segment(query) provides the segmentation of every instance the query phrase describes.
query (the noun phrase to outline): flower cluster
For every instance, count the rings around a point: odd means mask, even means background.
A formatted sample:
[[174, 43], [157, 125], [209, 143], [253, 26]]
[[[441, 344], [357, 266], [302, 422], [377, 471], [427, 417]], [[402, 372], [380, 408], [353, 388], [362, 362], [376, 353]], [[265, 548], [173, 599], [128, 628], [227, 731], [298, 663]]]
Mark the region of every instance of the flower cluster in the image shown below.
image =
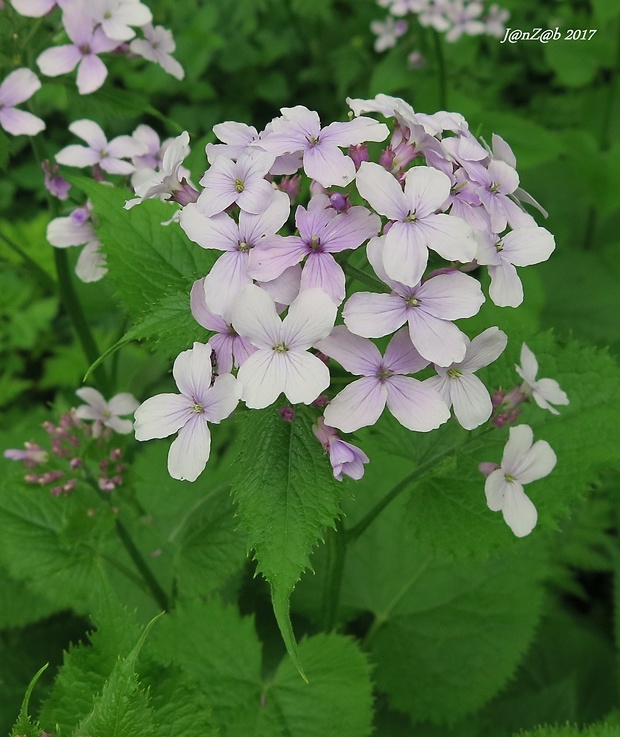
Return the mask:
[[109, 493], [122, 484], [125, 467], [122, 461], [123, 449], [111, 446], [113, 432], [127, 435], [132, 429], [132, 420], [123, 420], [120, 416], [130, 414], [137, 408], [138, 403], [129, 393], [118, 394], [107, 403], [96, 389], [85, 387], [75, 392], [87, 403], [62, 414], [57, 425], [48, 421], [42, 424], [50, 439], [49, 451], [34, 442], [26, 442], [23, 449], [9, 449], [4, 451], [4, 457], [22, 463], [28, 471], [23, 478], [27, 483], [49, 488], [50, 493], [55, 496], [67, 495], [73, 492], [79, 482], [86, 481], [97, 484], [97, 489]]
[[[379, 5], [388, 9], [390, 15], [383, 21], [372, 21], [370, 29], [376, 36], [374, 47], [377, 52], [381, 52], [396, 45], [397, 39], [405, 34], [409, 28], [407, 18], [415, 18], [420, 26], [433, 29], [437, 32], [444, 34], [446, 41], [452, 43], [458, 41], [463, 35], [472, 36], [487, 35], [500, 38], [504, 35], [505, 25], [510, 15], [508, 11], [493, 3], [485, 14], [484, 3], [480, 0], [378, 0]], [[420, 52], [413, 52], [410, 58], [411, 65]]]
[[[517, 307], [524, 298], [517, 268], [547, 260], [555, 247], [553, 236], [525, 210], [523, 202], [544, 211], [519, 185], [515, 157], [504, 140], [494, 135], [490, 146], [474, 137], [465, 119], [457, 113], [418, 114], [405, 101], [379, 94], [374, 100], [348, 100], [352, 113], [347, 121], [323, 125], [317, 113], [302, 106], [286, 108], [261, 131], [238, 122], [221, 123], [213, 129], [220, 143], [206, 145], [208, 166], [196, 189], [181, 166], [190, 149], [187, 132], [161, 146], [155, 133], [145, 127], [109, 142], [91, 121], [79, 121], [71, 127], [89, 146], [69, 146], [57, 155], [59, 163], [93, 167], [96, 177], [103, 171], [131, 175], [136, 197], [125, 204], [128, 209], [150, 198], [165, 198], [181, 205], [173, 218], [197, 246], [221, 253], [208, 273], [194, 283], [190, 297], [192, 315], [209, 332], [208, 341], [178, 355], [173, 371], [180, 393], [149, 398], [136, 411], [135, 435], [140, 441], [179, 433], [170, 450], [168, 465], [172, 477], [193, 481], [202, 473], [210, 453], [209, 424], [227, 419], [241, 400], [250, 410], [270, 407], [283, 395], [289, 405], [309, 404], [318, 410], [314, 433], [329, 456], [335, 477], [360, 478], [368, 459], [362, 451], [338, 436], [375, 424], [386, 408], [405, 429], [428, 433], [448, 421], [452, 412], [463, 427], [471, 431], [488, 421], [498, 427], [516, 421], [515, 392], [492, 396], [475, 373], [497, 359], [507, 346], [507, 336], [493, 325], [470, 340], [456, 322], [477, 315], [486, 298], [476, 271], [489, 270], [489, 297], [496, 305]], [[523, 354], [519, 403], [532, 396], [540, 406], [568, 401], [555, 383], [536, 379], [535, 359]], [[282, 421], [295, 421], [294, 406], [280, 407]], [[290, 209], [302, 192], [309, 192], [309, 198]], [[331, 388], [334, 371], [341, 391]], [[365, 113], [382, 115], [387, 122], [377, 121]], [[68, 231], [69, 222], [49, 228]]]

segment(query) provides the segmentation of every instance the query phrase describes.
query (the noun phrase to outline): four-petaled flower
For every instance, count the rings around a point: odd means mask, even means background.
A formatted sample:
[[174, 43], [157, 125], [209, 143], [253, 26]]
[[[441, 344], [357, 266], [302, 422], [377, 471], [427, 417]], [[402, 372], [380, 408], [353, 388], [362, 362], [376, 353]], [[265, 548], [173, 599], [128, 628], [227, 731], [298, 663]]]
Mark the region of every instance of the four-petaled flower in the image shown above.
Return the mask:
[[333, 428], [325, 424], [323, 416], [319, 418], [312, 429], [315, 436], [323, 446], [325, 453], [329, 453], [329, 458], [333, 471], [334, 478], [342, 482], [343, 474], [355, 480], [361, 479], [364, 474], [364, 465], [370, 460], [360, 448], [339, 438], [337, 431]]
[[76, 408], [76, 417], [83, 420], [94, 420], [93, 437], [100, 436], [103, 426], [108, 427], [120, 434], [127, 434], [131, 432], [133, 424], [131, 420], [122, 418], [122, 416], [133, 413], [139, 405], [138, 401], [129, 393], [121, 393], [113, 397], [107, 402], [98, 390], [90, 387], [82, 387], [75, 392], [86, 403]]
[[21, 68], [15, 70], [8, 75], [0, 85], [0, 125], [4, 130], [13, 135], [25, 135], [34, 136], [46, 128], [45, 124], [41, 119], [26, 111], [17, 110], [15, 106], [27, 100], [41, 87], [41, 83], [37, 76], [29, 69]]
[[531, 395], [538, 406], [549, 411], [554, 414], [559, 414], [558, 410], [551, 404], [569, 405], [569, 400], [566, 394], [560, 387], [557, 381], [547, 378], [535, 379], [538, 372], [538, 363], [534, 354], [524, 342], [523, 342], [520, 357], [521, 366], [515, 366], [517, 372], [524, 381], [521, 391], [527, 395]]

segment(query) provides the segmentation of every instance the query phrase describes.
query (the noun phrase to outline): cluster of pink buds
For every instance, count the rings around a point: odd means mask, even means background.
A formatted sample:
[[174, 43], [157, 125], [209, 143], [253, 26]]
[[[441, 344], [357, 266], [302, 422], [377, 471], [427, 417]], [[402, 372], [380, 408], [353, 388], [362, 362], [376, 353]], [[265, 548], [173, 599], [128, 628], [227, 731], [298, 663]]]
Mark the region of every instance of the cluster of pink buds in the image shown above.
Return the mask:
[[98, 481], [98, 485], [101, 491], [108, 492], [112, 491], [123, 483], [123, 474], [126, 468], [125, 464], [119, 463], [122, 459], [123, 451], [119, 448], [115, 448], [109, 454], [108, 459], [100, 461], [99, 466], [100, 475]]

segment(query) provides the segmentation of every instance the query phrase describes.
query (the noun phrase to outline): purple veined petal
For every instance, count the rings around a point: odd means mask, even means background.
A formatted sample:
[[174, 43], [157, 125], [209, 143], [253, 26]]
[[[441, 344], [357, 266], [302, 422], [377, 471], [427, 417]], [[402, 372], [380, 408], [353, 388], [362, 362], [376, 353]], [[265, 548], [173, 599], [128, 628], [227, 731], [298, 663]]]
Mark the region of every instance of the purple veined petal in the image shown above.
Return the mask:
[[538, 370], [538, 363], [534, 354], [524, 342], [521, 349], [520, 357], [521, 367], [515, 367], [520, 376], [527, 382], [531, 384], [535, 381]]
[[46, 233], [46, 238], [51, 245], [62, 248], [85, 244], [95, 236], [89, 222], [77, 224], [73, 218], [69, 217], [54, 218], [49, 224]]
[[108, 155], [115, 158], [129, 158], [143, 155], [148, 153], [148, 147], [143, 143], [137, 140], [133, 136], [125, 135], [120, 135], [109, 141], [106, 148]]
[[291, 304], [300, 293], [302, 270], [300, 264], [296, 264], [284, 270], [280, 276], [272, 280], [259, 283], [260, 287], [269, 294], [277, 304], [286, 306]]
[[229, 373], [225, 373], [218, 376], [215, 380], [213, 386], [209, 388], [205, 397], [204, 406], [205, 417], [209, 422], [218, 423], [230, 416], [236, 407], [242, 395], [242, 385], [238, 380]]
[[262, 239], [250, 252], [248, 270], [253, 278], [262, 281], [271, 281], [277, 278], [287, 269], [299, 263], [309, 251], [299, 236], [284, 236], [273, 235]]
[[107, 139], [102, 129], [96, 122], [86, 119], [83, 119], [72, 122], [69, 126], [69, 131], [86, 142], [91, 149], [100, 152], [104, 150], [108, 145]]
[[254, 179], [249, 183], [237, 197], [236, 202], [240, 209], [251, 214], [261, 214], [268, 208], [275, 194], [275, 190], [271, 184], [263, 179]]
[[547, 442], [543, 440], [539, 440], [518, 460], [511, 474], [521, 483], [526, 484], [548, 476], [554, 468], [557, 462], [557, 457], [555, 453]]
[[247, 149], [239, 158], [234, 166], [235, 176], [245, 182], [251, 181], [253, 183], [256, 181], [262, 181], [275, 161], [275, 156], [257, 147], [253, 147]]
[[210, 454], [211, 440], [210, 431], [204, 415], [195, 413], [180, 430], [178, 436], [171, 445], [168, 456], [168, 470], [172, 478], [180, 480], [195, 481], [205, 468]]
[[337, 186], [346, 186], [355, 179], [356, 169], [352, 159], [344, 154], [339, 148], [328, 143], [320, 142], [304, 151], [303, 160], [304, 170], [308, 177], [317, 181], [324, 187]]
[[324, 415], [326, 424], [348, 433], [356, 431], [362, 427], [374, 425], [384, 410], [387, 399], [387, 390], [376, 377], [363, 377], [350, 384], [335, 397], [326, 408]]
[[231, 251], [223, 253], [217, 260], [206, 277], [204, 284], [204, 290], [207, 307], [216, 314], [224, 316], [230, 315], [237, 296], [248, 286], [252, 284], [252, 279], [248, 273], [248, 253], [241, 251]]
[[308, 146], [310, 141], [318, 139], [320, 132], [320, 120], [318, 114], [303, 106], [299, 105], [292, 108], [281, 108], [282, 116], [273, 120], [270, 125], [272, 129], [263, 135], [258, 143], [263, 149], [278, 156], [282, 154], [291, 153], [304, 149]]
[[91, 406], [82, 405], [76, 409], [75, 414], [76, 417], [82, 420], [102, 420], [102, 412], [95, 408]]
[[110, 174], [123, 175], [129, 175], [135, 171], [135, 167], [130, 163], [111, 156], [104, 155], [101, 159], [99, 163], [102, 169]]
[[205, 400], [206, 394], [211, 384], [212, 375], [211, 352], [211, 345], [195, 342], [192, 349], [184, 351], [178, 355], [173, 364], [173, 376], [181, 393], [196, 403], [202, 404]]
[[338, 215], [329, 222], [321, 236], [321, 246], [325, 251], [333, 253], [348, 249], [358, 248], [364, 241], [377, 235], [381, 226], [381, 222], [379, 217], [364, 207], [354, 206], [346, 212]]
[[463, 333], [452, 322], [440, 319], [412, 308], [409, 312], [409, 333], [413, 344], [423, 357], [440, 366], [448, 366], [452, 363], [459, 362], [463, 359], [466, 351], [466, 345]]
[[452, 382], [448, 377], [443, 374], [439, 374], [425, 379], [423, 383], [426, 384], [435, 390], [439, 394], [449, 410], [452, 406], [451, 388]]
[[243, 387], [242, 399], [248, 407], [255, 409], [262, 409], [274, 403], [278, 397], [284, 390], [286, 379], [286, 359], [284, 353], [279, 353], [271, 349], [261, 349], [249, 356], [240, 366], [237, 376]]
[[227, 374], [232, 371], [234, 362], [233, 357], [233, 349], [234, 341], [239, 339], [234, 336], [227, 333], [217, 333], [208, 340], [216, 355], [217, 372], [221, 374]]
[[290, 199], [285, 192], [274, 190], [270, 204], [263, 212], [255, 214], [244, 211], [240, 212], [238, 230], [241, 241], [254, 245], [262, 236], [276, 234], [287, 221], [290, 213]]
[[402, 221], [409, 215], [409, 211], [405, 196], [399, 183], [395, 177], [378, 164], [370, 162], [363, 162], [356, 176], [356, 185], [360, 194], [371, 206], [377, 212], [395, 221]]
[[477, 243], [476, 260], [479, 265], [497, 265], [501, 264], [501, 258], [496, 247], [498, 236], [490, 231], [490, 225], [488, 228], [474, 232]]
[[[151, 42], [140, 38], [133, 38], [129, 44], [129, 48], [131, 52], [151, 62], [157, 63], [158, 55]], [[211, 164], [213, 162], [209, 160]]]
[[374, 119], [362, 116], [352, 120], [344, 122], [333, 122], [321, 130], [320, 136], [320, 140], [324, 142], [329, 141], [330, 145], [334, 145], [344, 147], [360, 144], [367, 141], [383, 141], [389, 136], [389, 128], [384, 124], [378, 122]]
[[269, 172], [271, 174], [275, 176], [282, 175], [291, 175], [296, 173], [303, 165], [303, 152], [302, 150], [291, 153], [283, 154], [277, 157]]
[[378, 278], [401, 296], [409, 296], [411, 288], [397, 281], [390, 278], [385, 271], [383, 263], [383, 253], [385, 236], [378, 236], [380, 237], [371, 238], [366, 248], [367, 258]]
[[395, 418], [405, 427], [413, 431], [422, 432], [430, 432], [449, 420], [450, 412], [440, 395], [430, 386], [413, 378], [396, 375], [388, 378], [385, 382], [387, 393], [387, 404], [388, 408]]
[[524, 300], [523, 286], [514, 266], [508, 262], [502, 259], [500, 266], [489, 265], [488, 269], [491, 280], [489, 291], [489, 295], [494, 304], [501, 307], [518, 307]]
[[416, 297], [420, 302], [420, 310], [444, 320], [453, 320], [461, 318], [471, 317], [477, 313], [484, 302], [484, 297], [480, 284], [476, 279], [461, 272], [455, 271], [451, 273], [440, 274], [429, 279], [416, 290]]
[[305, 350], [329, 335], [333, 328], [337, 312], [337, 307], [329, 296], [322, 289], [315, 288], [302, 291], [289, 308], [288, 313], [282, 324], [281, 340], [289, 349], [294, 351]]
[[352, 295], [346, 303], [343, 310], [343, 318], [346, 325], [352, 333], [367, 338], [373, 338], [382, 337], [398, 330], [407, 320], [407, 307], [402, 297], [395, 295], [359, 292]]
[[75, 272], [79, 279], [85, 283], [91, 283], [96, 282], [103, 278], [107, 272], [106, 261], [105, 255], [101, 249], [101, 244], [96, 238], [87, 242], [80, 253], [76, 263]]
[[491, 138], [492, 148], [494, 158], [504, 162], [514, 169], [516, 169], [517, 161], [511, 148], [502, 137], [497, 134], [493, 133]]
[[252, 126], [242, 123], [231, 121], [227, 121], [213, 126], [213, 131], [219, 140], [227, 144], [237, 146], [243, 146], [244, 148], [258, 138], [258, 131]]
[[449, 176], [438, 170], [427, 166], [419, 166], [408, 170], [405, 176], [404, 196], [409, 211], [416, 214], [417, 218], [424, 218], [441, 208], [450, 195], [451, 184]]
[[108, 37], [101, 26], [98, 26], [93, 33], [89, 45], [90, 49], [93, 54], [99, 54], [113, 51], [120, 46], [119, 40]]
[[234, 366], [238, 368], [246, 361], [248, 357], [255, 353], [258, 349], [247, 340], [239, 336], [233, 336], [232, 351]]
[[0, 105], [7, 107], [13, 107], [29, 99], [41, 87], [41, 83], [37, 76], [29, 68], [19, 68], [9, 74], [0, 85]]
[[0, 126], [7, 132], [15, 136], [22, 135], [34, 136], [44, 130], [46, 126], [43, 120], [28, 112], [19, 110], [11, 107], [0, 107]]
[[189, 134], [185, 130], [173, 139], [170, 144], [166, 149], [163, 155], [161, 170], [170, 175], [177, 172], [183, 161], [190, 154], [189, 139]]
[[232, 323], [235, 330], [239, 335], [247, 339], [254, 345], [259, 348], [271, 350], [281, 342], [282, 324], [277, 314], [274, 300], [268, 293], [257, 286], [252, 285], [247, 287], [238, 297], [237, 302], [232, 311]]
[[38, 57], [36, 62], [41, 72], [45, 75], [50, 77], [54, 77], [71, 72], [75, 68], [82, 58], [82, 54], [76, 46], [72, 45], [64, 45], [50, 48], [42, 52]]
[[505, 500], [505, 494], [508, 483], [505, 478], [505, 471], [501, 468], [497, 468], [488, 475], [485, 482], [485, 493], [489, 509], [495, 512], [502, 510]]
[[492, 412], [491, 398], [487, 389], [477, 376], [469, 373], [464, 373], [459, 378], [447, 378], [450, 383], [450, 393], [455, 415], [462, 427], [468, 430], [472, 430], [488, 420]]
[[327, 293], [336, 305], [340, 305], [345, 296], [345, 276], [343, 271], [330, 253], [310, 253], [303, 267], [300, 288], [304, 290], [318, 288]]
[[339, 216], [332, 207], [328, 196], [322, 193], [313, 195], [308, 205], [307, 209], [300, 205], [296, 209], [295, 216], [295, 220], [300, 236], [306, 243], [310, 243], [313, 237], [320, 237], [322, 242], [324, 232], [330, 222]]
[[534, 505], [524, 491], [522, 486], [518, 482], [506, 483], [502, 513], [506, 523], [517, 537], [524, 537], [531, 533], [537, 522], [537, 511]]
[[149, 398], [139, 406], [135, 413], [135, 435], [137, 440], [142, 441], [166, 437], [176, 432], [195, 415], [193, 411], [193, 403], [187, 397], [178, 394], [166, 393]]
[[349, 372], [355, 375], [374, 377], [380, 369], [382, 358], [378, 348], [369, 340], [353, 334], [343, 324], [334, 327], [329, 336], [315, 344], [316, 348], [339, 363]]
[[183, 80], [185, 75], [184, 67], [173, 57], [170, 54], [160, 51], [157, 55], [157, 60], [160, 66], [169, 74], [179, 80]]
[[105, 18], [105, 16], [101, 22], [101, 27], [108, 38], [116, 40], [118, 43], [132, 39], [137, 34], [128, 25], [121, 20], [115, 17]]
[[490, 181], [495, 185], [495, 190], [501, 194], [511, 194], [519, 185], [519, 176], [515, 169], [503, 161], [497, 160], [492, 160], [488, 165], [487, 170]]
[[92, 166], [99, 162], [99, 153], [90, 148], [83, 146], [74, 144], [64, 148], [56, 154], [55, 158], [57, 162], [63, 165], [81, 168]]
[[196, 203], [189, 203], [180, 211], [180, 224], [182, 229], [191, 240], [203, 248], [207, 249], [211, 248], [223, 251], [232, 251], [238, 247], [240, 240], [239, 227], [231, 217], [223, 212], [208, 218], [198, 210]]
[[540, 263], [547, 260], [555, 248], [555, 243], [553, 235], [543, 227], [533, 227], [531, 228], [520, 228], [509, 233], [502, 238], [503, 249], [500, 255], [515, 266], [526, 266]]
[[368, 463], [370, 459], [357, 447], [339, 439], [337, 439], [330, 444], [330, 460], [333, 470], [333, 474], [336, 479], [341, 481], [344, 474], [355, 480], [360, 480], [364, 474], [364, 464]]
[[75, 392], [77, 396], [97, 411], [100, 415], [109, 408], [102, 394], [97, 390], [91, 387], [81, 387]]
[[403, 327], [393, 336], [385, 351], [383, 364], [385, 368], [397, 374], [409, 374], [416, 373], [429, 366], [429, 361], [422, 357], [412, 343], [410, 338], [408, 329]]
[[129, 419], [122, 419], [117, 416], [111, 416], [111, 417], [103, 421], [103, 424], [113, 430], [117, 433], [122, 434], [130, 434], [133, 429], [133, 421]]
[[428, 216], [419, 222], [419, 227], [423, 233], [427, 246], [447, 260], [467, 263], [475, 258], [478, 247], [472, 228], [463, 220], [453, 215], [439, 214]]
[[284, 355], [286, 367], [286, 373], [284, 389], [284, 394], [292, 404], [302, 403], [309, 404], [317, 398], [330, 384], [330, 376], [328, 368], [318, 357], [305, 351], [289, 351]]
[[494, 233], [499, 233], [504, 231], [507, 226], [507, 215], [505, 206], [510, 200], [504, 195], [489, 191], [486, 187], [479, 187], [476, 191], [482, 204], [487, 211], [491, 221], [491, 228]]
[[205, 329], [219, 332], [223, 332], [227, 330], [227, 325], [223, 318], [219, 315], [215, 314], [208, 309], [205, 298], [204, 283], [206, 277], [195, 281], [190, 292], [190, 301], [191, 311], [194, 318]]
[[218, 156], [200, 180], [200, 184], [205, 188], [198, 198], [196, 205], [199, 212], [208, 217], [213, 216], [223, 211], [237, 200], [239, 193], [235, 187], [235, 180], [236, 176], [235, 163], [231, 160], [224, 156]]
[[108, 408], [113, 415], [120, 415], [133, 414], [139, 406], [139, 403], [134, 396], [129, 393], [125, 392], [116, 395], [109, 400]]
[[533, 216], [526, 212], [522, 206], [512, 200], [513, 194], [509, 197], [505, 197], [502, 204], [509, 226], [514, 230], [522, 228], [527, 228], [538, 227], [536, 221]]
[[468, 346], [464, 360], [461, 364], [461, 368], [471, 372], [474, 372], [494, 362], [503, 352], [507, 344], [508, 339], [506, 334], [497, 327], [490, 327], [474, 338]]
[[532, 446], [533, 440], [533, 432], [530, 426], [526, 425], [521, 425], [509, 428], [509, 439], [505, 445], [501, 465], [504, 472], [513, 475], [515, 470], [523, 457], [528, 453]]
[[[541, 400], [548, 405], [544, 408], [549, 409], [548, 403], [563, 405], [569, 405], [569, 399], [565, 392], [561, 389], [557, 381], [549, 378], [542, 378], [536, 382], [533, 397], [537, 404], [542, 407]], [[554, 408], [550, 408], [553, 414], [559, 414]]]
[[83, 95], [89, 94], [95, 91], [101, 87], [105, 81], [108, 71], [104, 63], [94, 54], [89, 54], [84, 56], [78, 66], [77, 81], [78, 92]]
[[71, 2], [63, 9], [62, 18], [62, 24], [68, 36], [77, 48], [85, 46], [91, 47], [93, 36], [93, 31], [96, 25], [96, 21], [92, 17], [88, 10], [83, 3], [75, 3]]
[[392, 279], [397, 280], [401, 283], [410, 286], [414, 286], [419, 283], [427, 266], [428, 258], [427, 238], [421, 227], [422, 221], [416, 222], [395, 222], [385, 236], [383, 251], [383, 265], [388, 276]]

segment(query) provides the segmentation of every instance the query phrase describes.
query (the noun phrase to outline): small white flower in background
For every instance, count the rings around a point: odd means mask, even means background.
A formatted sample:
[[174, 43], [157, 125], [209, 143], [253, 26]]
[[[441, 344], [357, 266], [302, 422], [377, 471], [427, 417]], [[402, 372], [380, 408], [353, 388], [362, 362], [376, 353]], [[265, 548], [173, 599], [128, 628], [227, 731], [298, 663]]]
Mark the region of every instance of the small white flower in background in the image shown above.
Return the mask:
[[383, 21], [376, 20], [370, 23], [370, 29], [377, 37], [374, 43], [374, 49], [379, 53], [395, 46], [398, 38], [404, 35], [407, 31], [408, 25], [405, 20], [395, 20], [393, 17], [389, 16]]
[[144, 58], [149, 61], [157, 63], [169, 74], [181, 81], [184, 77], [184, 72], [183, 68], [179, 62], [170, 55], [175, 51], [176, 47], [171, 31], [161, 26], [154, 27], [150, 24], [146, 24], [141, 29], [144, 34], [145, 39], [133, 39], [130, 44], [130, 51]]
[[100, 437], [103, 426], [110, 428], [120, 434], [129, 434], [132, 430], [133, 424], [130, 419], [122, 419], [123, 415], [132, 414], [140, 404], [130, 393], [121, 393], [113, 396], [108, 403], [98, 390], [90, 387], [84, 387], [77, 390], [75, 394], [87, 403], [76, 408], [76, 417], [83, 420], [94, 420], [93, 437]]
[[119, 41], [127, 41], [135, 37], [135, 31], [129, 26], [144, 26], [152, 21], [152, 14], [148, 7], [137, 0], [89, 0], [89, 11], [92, 17], [101, 27], [108, 38]]
[[29, 99], [41, 87], [41, 83], [37, 76], [29, 69], [21, 68], [13, 71], [0, 83], [0, 127], [12, 135], [26, 135], [33, 136], [45, 129], [45, 122], [29, 112], [18, 110], [15, 106]]
[[533, 443], [533, 431], [527, 424], [510, 428], [509, 439], [504, 449], [501, 466], [491, 463], [480, 463], [479, 470], [486, 476], [485, 491], [488, 507], [493, 511], [502, 511], [504, 519], [513, 532], [518, 537], [524, 537], [532, 531], [537, 521], [537, 511], [534, 505], [524, 491], [523, 485], [540, 479], [550, 474], [557, 462], [557, 457], [547, 442], [542, 440]]
[[62, 248], [84, 245], [76, 264], [75, 271], [79, 279], [86, 283], [98, 281], [108, 272], [105, 255], [101, 249], [101, 245], [93, 229], [90, 214], [91, 204], [87, 204], [76, 209], [66, 217], [55, 218], [48, 225], [46, 235], [48, 242], [55, 247]]
[[566, 394], [560, 387], [557, 381], [548, 378], [536, 379], [538, 371], [538, 363], [533, 353], [525, 343], [523, 343], [520, 356], [521, 366], [515, 366], [517, 372], [525, 382], [521, 389], [522, 393], [532, 396], [538, 406], [549, 411], [554, 414], [560, 414], [551, 404], [566, 405], [570, 404]]
[[178, 436], [171, 445], [168, 457], [168, 471], [174, 479], [195, 481], [204, 469], [210, 455], [211, 439], [208, 422], [218, 423], [230, 416], [238, 404], [242, 389], [241, 384], [229, 373], [218, 376], [212, 384], [211, 345], [195, 342], [192, 348], [178, 355], [173, 366], [173, 375], [181, 394], [164, 393], [147, 399], [135, 412], [135, 435], [137, 440], [142, 441], [165, 437], [178, 432]]

